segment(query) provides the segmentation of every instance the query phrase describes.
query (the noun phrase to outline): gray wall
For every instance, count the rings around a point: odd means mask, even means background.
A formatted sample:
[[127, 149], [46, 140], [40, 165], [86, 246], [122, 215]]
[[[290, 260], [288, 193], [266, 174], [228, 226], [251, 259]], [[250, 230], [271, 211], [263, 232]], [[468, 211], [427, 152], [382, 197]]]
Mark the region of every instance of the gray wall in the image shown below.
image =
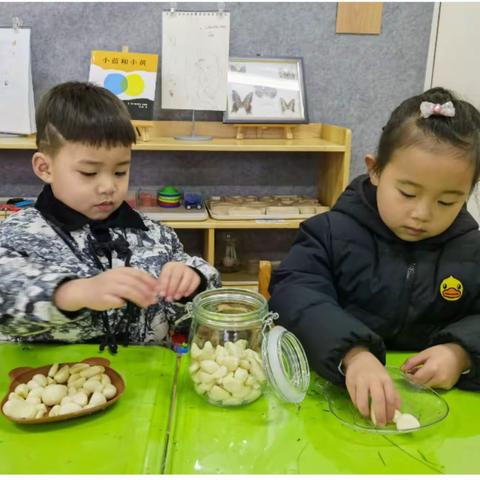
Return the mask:
[[[336, 124], [349, 127], [353, 132], [351, 178], [364, 171], [363, 156], [375, 149], [378, 136], [392, 109], [406, 97], [419, 93], [423, 87], [433, 7], [433, 3], [384, 3], [382, 34], [378, 35], [339, 35], [335, 33], [336, 3], [227, 3], [226, 7], [231, 13], [230, 55], [302, 56], [304, 60], [308, 106], [310, 121]], [[95, 49], [115, 50], [126, 44], [133, 51], [161, 53], [161, 13], [171, 3], [0, 3], [0, 25], [9, 25], [13, 16], [19, 16], [26, 26], [32, 26], [32, 63], [35, 101], [51, 86], [67, 80], [86, 80], [88, 76], [90, 52]], [[192, 188], [206, 194], [242, 193], [246, 194], [285, 193], [314, 194], [316, 170], [309, 154], [221, 153], [134, 152], [134, 163], [131, 182], [132, 186], [174, 184], [183, 188]], [[32, 174], [30, 165], [31, 151], [0, 151], [0, 195], [37, 194], [41, 185]], [[157, 101], [155, 119], [189, 119], [188, 112], [163, 111]], [[217, 3], [178, 3], [177, 8], [187, 10], [215, 10]], [[198, 115], [198, 119], [221, 120], [221, 113], [205, 112]]]

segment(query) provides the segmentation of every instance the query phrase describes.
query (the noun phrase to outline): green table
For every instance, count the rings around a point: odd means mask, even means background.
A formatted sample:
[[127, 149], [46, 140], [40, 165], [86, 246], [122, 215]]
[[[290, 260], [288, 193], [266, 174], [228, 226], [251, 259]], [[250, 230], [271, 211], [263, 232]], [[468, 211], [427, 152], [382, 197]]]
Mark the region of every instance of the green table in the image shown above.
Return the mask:
[[122, 375], [126, 384], [125, 392], [116, 404], [102, 412], [69, 421], [42, 425], [17, 425], [0, 415], [0, 474], [93, 474], [108, 474], [161, 473], [168, 436], [167, 430], [176, 365], [176, 355], [167, 349], [151, 346], [138, 346], [120, 347], [118, 355], [113, 356], [106, 352], [99, 353], [97, 345], [39, 346], [0, 343], [0, 393], [2, 398], [8, 389], [9, 382], [8, 371], [19, 366], [30, 366], [35, 367], [56, 362], [79, 361], [88, 357], [101, 356], [109, 358], [112, 367]]
[[[480, 423], [477, 418], [480, 407], [480, 394], [453, 389], [443, 395], [451, 408], [448, 417], [438, 425], [419, 432], [401, 435], [382, 435], [357, 432], [341, 424], [328, 410], [328, 404], [316, 387], [315, 379], [302, 406], [284, 404], [270, 393], [248, 406], [233, 408], [221, 408], [210, 405], [194, 392], [188, 374], [188, 360], [183, 357], [178, 383], [173, 433], [168, 450], [165, 472], [177, 474], [198, 473], [248, 474], [277, 473], [295, 474], [300, 473], [382, 474], [407, 473], [480, 473]], [[399, 366], [407, 354], [391, 354], [388, 359], [389, 364]]]

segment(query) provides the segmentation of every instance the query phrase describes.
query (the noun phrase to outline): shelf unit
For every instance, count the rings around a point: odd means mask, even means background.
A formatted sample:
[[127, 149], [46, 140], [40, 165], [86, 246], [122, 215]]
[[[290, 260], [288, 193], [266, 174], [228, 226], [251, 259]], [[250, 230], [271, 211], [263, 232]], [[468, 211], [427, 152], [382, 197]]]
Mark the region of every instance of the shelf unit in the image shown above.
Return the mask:
[[[316, 181], [317, 197], [321, 204], [331, 207], [348, 183], [351, 149], [351, 131], [346, 128], [333, 125], [314, 123], [299, 125], [295, 128], [293, 139], [284, 139], [282, 129], [272, 129], [260, 130], [245, 126], [244, 139], [236, 139], [236, 128], [232, 125], [219, 122], [196, 122], [196, 133], [200, 135], [209, 135], [214, 138], [210, 141], [189, 142], [176, 140], [175, 136], [191, 134], [191, 121], [155, 121], [150, 132], [150, 140], [146, 142], [138, 139], [132, 150], [156, 151], [269, 152], [316, 152], [319, 171]], [[168, 221], [162, 222], [178, 230], [185, 229], [203, 230], [204, 240], [203, 257], [211, 263], [215, 264], [215, 235], [217, 231], [237, 229], [297, 229], [302, 220], [216, 220], [211, 218], [201, 221]], [[34, 136], [0, 138], [0, 149], [23, 149], [32, 150], [36, 148]], [[240, 272], [236, 274], [222, 274], [224, 285], [235, 285], [255, 289], [256, 277]]]

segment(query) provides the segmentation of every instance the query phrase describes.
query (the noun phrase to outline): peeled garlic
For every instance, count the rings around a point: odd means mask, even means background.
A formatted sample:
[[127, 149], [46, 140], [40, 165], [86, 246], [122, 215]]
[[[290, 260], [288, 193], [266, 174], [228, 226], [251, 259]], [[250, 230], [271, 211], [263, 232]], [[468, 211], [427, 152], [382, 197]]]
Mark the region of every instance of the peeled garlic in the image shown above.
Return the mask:
[[104, 385], [111, 384], [111, 380], [109, 376], [107, 374], [103, 373], [102, 372], [100, 380], [103, 386]]
[[94, 376], [98, 374], [104, 373], [105, 369], [103, 366], [99, 365], [94, 365], [96, 366], [91, 366], [80, 371], [80, 376], [85, 378], [89, 378]]
[[32, 379], [33, 381], [37, 382], [40, 387], [45, 387], [47, 384], [47, 379], [45, 375], [39, 374], [35, 374]]
[[64, 383], [68, 380], [69, 376], [69, 369], [68, 365], [64, 365], [66, 366], [61, 367], [58, 371], [54, 376], [54, 380], [58, 383]]
[[42, 418], [47, 412], [47, 407], [42, 403], [41, 403], [36, 406], [37, 408], [37, 412], [35, 416], [35, 418]]
[[60, 405], [56, 405], [52, 407], [48, 414], [49, 417], [58, 416], [59, 414], [60, 409]]
[[41, 404], [41, 398], [37, 396], [31, 396], [29, 395], [25, 401], [28, 403], [33, 404]]
[[80, 391], [70, 396], [71, 401], [81, 406], [82, 407], [88, 404], [88, 397], [86, 393], [82, 391]]
[[27, 386], [29, 389], [30, 390], [41, 387], [36, 381], [32, 380], [28, 381], [30, 382], [27, 382]]
[[116, 387], [112, 384], [108, 384], [104, 386], [102, 392], [106, 399], [110, 399], [116, 396], [117, 391]]
[[420, 427], [420, 423], [416, 417], [411, 414], [406, 413], [402, 413], [404, 414], [400, 414], [397, 418], [396, 423], [397, 430], [409, 430], [416, 429]]
[[91, 407], [99, 405], [106, 403], [106, 398], [102, 393], [98, 392], [93, 392], [93, 393], [87, 406], [87, 407]]
[[4, 414], [13, 418], [20, 419], [34, 419], [37, 412], [37, 408], [34, 404], [27, 402], [24, 400], [17, 400], [9, 400], [4, 404], [3, 409]]
[[74, 413], [79, 411], [82, 410], [82, 407], [76, 403], [70, 402], [71, 403], [66, 403], [60, 406], [59, 413], [59, 415]]
[[83, 385], [84, 390], [87, 394], [95, 392], [99, 392], [103, 390], [103, 386], [98, 380], [88, 379]]
[[200, 360], [200, 365], [201, 369], [205, 371], [206, 373], [211, 374], [218, 370], [219, 366], [215, 361], [211, 360], [202, 360], [201, 362]]
[[48, 406], [59, 404], [63, 398], [67, 395], [68, 391], [67, 387], [64, 385], [52, 384], [54, 385], [49, 385], [43, 390], [42, 395], [42, 400], [45, 405]]
[[8, 397], [8, 400], [16, 399], [17, 400], [23, 400], [25, 399], [16, 393], [15, 392], [11, 392]]
[[36, 396], [41, 397], [43, 392], [44, 388], [38, 387], [33, 389], [28, 393], [27, 398], [28, 399], [29, 397]]
[[25, 383], [21, 383], [21, 384], [16, 386], [14, 391], [18, 396], [23, 398], [27, 398], [28, 393], [30, 390], [30, 388]]
[[59, 364], [58, 363], [54, 363], [50, 368], [47, 376], [53, 378], [57, 372], [59, 368]]
[[210, 341], [205, 342], [204, 347], [200, 348], [194, 341], [191, 346], [191, 357], [192, 361], [189, 367], [190, 374], [197, 392], [206, 395], [211, 401], [220, 403], [224, 405], [238, 405], [253, 401], [261, 395], [261, 388], [266, 380], [259, 354], [253, 350], [249, 349], [247, 340], [242, 339], [235, 342], [226, 342], [224, 346], [218, 345], [214, 348]]
[[399, 410], [395, 409], [394, 411], [393, 422], [396, 423], [398, 419], [401, 414], [401, 412]]
[[[35, 374], [28, 382], [17, 385], [14, 391], [9, 393], [8, 400], [3, 407], [3, 412], [9, 417], [21, 419], [36, 419], [48, 416], [51, 417], [69, 414], [80, 411], [84, 408], [89, 408], [103, 404], [117, 395], [117, 389], [112, 383], [111, 378], [105, 372], [105, 366], [80, 363], [69, 366], [56, 363], [51, 366], [48, 372], [48, 376], [41, 374]], [[210, 375], [204, 371], [204, 375]], [[212, 384], [208, 386], [210, 390]]]
[[[417, 418], [411, 414], [405, 413], [401, 413], [399, 410], [395, 409], [393, 419], [393, 421], [396, 425], [397, 430], [401, 431], [406, 430], [412, 430], [420, 427], [420, 424]], [[376, 426], [377, 424], [375, 415], [372, 404], [370, 412], [370, 416], [372, 423]]]
[[90, 367], [90, 364], [84, 363], [79, 363], [72, 365], [70, 368], [70, 373], [73, 374], [78, 373], [83, 370]]

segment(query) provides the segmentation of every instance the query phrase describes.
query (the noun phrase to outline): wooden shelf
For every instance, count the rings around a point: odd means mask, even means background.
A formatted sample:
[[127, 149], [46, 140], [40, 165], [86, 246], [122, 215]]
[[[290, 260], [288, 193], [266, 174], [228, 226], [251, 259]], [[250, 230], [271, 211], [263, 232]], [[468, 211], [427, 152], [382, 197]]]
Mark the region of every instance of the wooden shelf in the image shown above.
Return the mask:
[[0, 137], [0, 149], [15, 149], [13, 150], [22, 149], [30, 149], [28, 150], [36, 149], [36, 144], [35, 135], [28, 135], [30, 136], [7, 137]]
[[[245, 125], [243, 139], [236, 139], [237, 129], [233, 124], [224, 124], [220, 122], [196, 122], [196, 134], [213, 136], [212, 141], [198, 142], [178, 141], [175, 136], [191, 134], [193, 124], [189, 121], [154, 121], [149, 133], [150, 141], [144, 141], [139, 138], [133, 148], [136, 151], [147, 151], [258, 152], [310, 152], [314, 154], [308, 156], [314, 161], [318, 161], [318, 177], [311, 182], [317, 186], [317, 198], [321, 204], [331, 207], [348, 184], [351, 146], [351, 131], [344, 127], [319, 123], [301, 124], [295, 126], [293, 139], [285, 139], [283, 130], [278, 128], [262, 130]], [[210, 264], [215, 264], [215, 239], [217, 230], [244, 229], [254, 230], [261, 229], [297, 229], [304, 219], [286, 220], [217, 220], [210, 218], [205, 220], [189, 221], [167, 221], [161, 222], [179, 230], [195, 229], [203, 232], [203, 256]], [[35, 135], [21, 137], [0, 137], [0, 149], [20, 150], [36, 150]], [[257, 281], [256, 275], [248, 275], [245, 271], [232, 274], [221, 274], [225, 285], [256, 289]]]
[[[201, 135], [210, 135], [214, 138], [209, 141], [201, 141], [191, 142], [177, 140], [173, 137], [180, 135], [189, 135], [191, 128], [191, 122], [154, 121], [149, 141], [143, 141], [139, 138], [132, 149], [142, 151], [259, 151], [332, 152], [346, 152], [350, 148], [346, 137], [348, 130], [337, 126], [321, 124], [311, 124], [299, 125], [295, 130], [295, 138], [291, 140], [281, 138], [281, 133], [274, 129], [260, 138], [246, 138], [238, 141], [235, 137], [236, 129], [231, 125], [218, 122], [196, 122], [196, 134]], [[36, 149], [35, 135], [14, 137], [0, 137], [0, 149]]]
[[211, 218], [203, 221], [163, 221], [160, 223], [168, 225], [175, 229], [297, 229], [304, 219], [296, 220], [216, 220]]
[[221, 273], [222, 286], [258, 286], [258, 274], [250, 274], [245, 271], [238, 271], [240, 272], [228, 273]]

